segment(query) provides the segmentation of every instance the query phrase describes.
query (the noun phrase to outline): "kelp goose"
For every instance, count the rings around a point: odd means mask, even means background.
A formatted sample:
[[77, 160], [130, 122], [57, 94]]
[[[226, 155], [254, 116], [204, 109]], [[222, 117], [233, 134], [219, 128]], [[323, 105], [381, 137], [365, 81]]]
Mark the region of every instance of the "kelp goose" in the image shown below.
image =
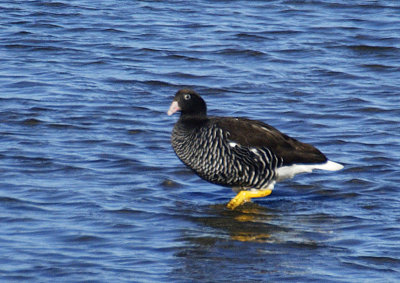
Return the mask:
[[333, 171], [343, 169], [342, 165], [328, 160], [325, 155], [312, 145], [301, 142], [282, 133], [273, 127], [262, 122], [244, 118], [224, 117], [213, 117], [207, 116], [207, 109], [205, 101], [194, 91], [189, 89], [182, 89], [177, 92], [168, 111], [168, 116], [180, 110], [181, 114], [172, 131], [172, 146], [176, 154], [181, 160], [186, 165], [202, 178], [212, 183], [232, 187], [238, 194], [227, 204], [228, 208], [233, 209], [252, 198], [264, 197], [270, 195], [276, 182], [291, 178], [300, 173], [310, 172], [314, 169]]

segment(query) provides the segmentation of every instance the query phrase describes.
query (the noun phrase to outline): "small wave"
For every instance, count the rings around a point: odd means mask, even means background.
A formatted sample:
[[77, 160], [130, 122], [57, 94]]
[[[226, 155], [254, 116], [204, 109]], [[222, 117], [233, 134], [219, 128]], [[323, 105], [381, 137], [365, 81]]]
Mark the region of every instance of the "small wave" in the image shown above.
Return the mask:
[[5, 87], [14, 88], [27, 88], [45, 86], [50, 86], [52, 85], [47, 83], [35, 81], [19, 81], [17, 82], [16, 82], [5, 85]]
[[223, 49], [216, 52], [217, 54], [226, 55], [240, 55], [257, 56], [264, 56], [267, 54], [261, 51], [248, 49], [238, 49], [226, 48], [228, 49]]
[[23, 125], [32, 126], [36, 126], [43, 123], [44, 122], [38, 119], [32, 118], [28, 118], [30, 119], [23, 120], [22, 123]]
[[76, 243], [96, 242], [99, 242], [107, 240], [103, 237], [102, 237], [91, 235], [86, 234], [84, 235], [74, 236], [68, 237], [64, 240], [67, 242]]
[[161, 184], [162, 186], [168, 188], [177, 188], [182, 186], [182, 185], [174, 181], [169, 179], [166, 179], [161, 182]]
[[361, 53], [375, 53], [390, 52], [394, 52], [398, 53], [399, 51], [399, 49], [395, 47], [389, 46], [383, 46], [365, 45], [348, 45], [347, 48], [349, 48], [351, 50]]
[[63, 2], [56, 2], [42, 1], [44, 2], [38, 2], [33, 4], [36, 6], [46, 7], [57, 8], [66, 8], [75, 7], [67, 3]]
[[109, 209], [105, 210], [105, 212], [114, 214], [131, 215], [131, 214], [135, 215], [140, 214], [145, 212], [143, 211], [130, 208], [121, 208], [119, 209]]

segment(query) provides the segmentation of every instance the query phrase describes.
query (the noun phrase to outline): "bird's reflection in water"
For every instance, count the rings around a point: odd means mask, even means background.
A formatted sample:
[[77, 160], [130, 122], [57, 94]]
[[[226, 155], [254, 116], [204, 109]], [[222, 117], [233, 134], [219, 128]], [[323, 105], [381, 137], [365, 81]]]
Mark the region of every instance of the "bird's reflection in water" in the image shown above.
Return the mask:
[[203, 211], [204, 215], [202, 216], [192, 218], [193, 221], [203, 224], [205, 229], [212, 228], [215, 234], [216, 238], [228, 238], [232, 240], [244, 242], [274, 242], [276, 239], [275, 235], [281, 233], [288, 232], [291, 228], [284, 227], [280, 221], [279, 212], [262, 206], [255, 203], [247, 203], [233, 211], [225, 208], [225, 204], [212, 205], [207, 207], [203, 207]]
[[[250, 222], [251, 223], [265, 223], [273, 217], [269, 214], [261, 213], [263, 212], [256, 204], [252, 204], [242, 208], [239, 215], [235, 216], [233, 220], [244, 223]], [[238, 231], [231, 234], [231, 239], [244, 242], [267, 242], [271, 240], [271, 234], [267, 229], [265, 232], [261, 231]]]
[[277, 210], [270, 209], [254, 203], [247, 203], [233, 211], [226, 208], [224, 204], [205, 206], [200, 206], [184, 209], [181, 213], [186, 213], [185, 218], [194, 224], [182, 230], [180, 239], [182, 246], [177, 249], [175, 256], [179, 263], [173, 270], [171, 276], [182, 281], [196, 281], [211, 282], [220, 280], [237, 282], [239, 279], [245, 282], [257, 280], [261, 281], [265, 279], [266, 274], [275, 274], [282, 271], [281, 265], [286, 253], [280, 238], [286, 234], [291, 234], [292, 228], [286, 228], [284, 219]]
[[266, 207], [250, 202], [233, 211], [222, 210], [222, 214], [226, 217], [226, 221], [231, 221], [231, 226], [228, 232], [230, 236], [230, 239], [243, 242], [275, 242], [275, 235], [289, 230], [288, 228], [282, 227], [281, 223], [278, 225], [274, 223], [279, 222], [279, 213]]

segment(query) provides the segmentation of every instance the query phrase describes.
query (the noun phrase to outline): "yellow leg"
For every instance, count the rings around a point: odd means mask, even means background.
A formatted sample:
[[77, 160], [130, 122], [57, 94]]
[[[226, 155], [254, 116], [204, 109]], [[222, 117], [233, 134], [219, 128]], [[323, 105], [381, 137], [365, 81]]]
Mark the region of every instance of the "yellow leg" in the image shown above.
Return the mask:
[[232, 210], [243, 203], [251, 200], [251, 198], [258, 198], [267, 196], [271, 194], [272, 190], [268, 189], [264, 190], [250, 191], [241, 191], [232, 199], [230, 201], [227, 205], [227, 208], [232, 209]]

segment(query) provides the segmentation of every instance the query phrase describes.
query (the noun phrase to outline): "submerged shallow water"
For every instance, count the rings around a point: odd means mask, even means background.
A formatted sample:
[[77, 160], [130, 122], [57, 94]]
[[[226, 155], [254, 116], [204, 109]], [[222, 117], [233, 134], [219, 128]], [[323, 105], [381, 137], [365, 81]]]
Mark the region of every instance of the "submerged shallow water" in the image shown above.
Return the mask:
[[[225, 1], [214, 3], [203, 1], [186, 2], [174, 1], [60, 1], [2, 1], [0, 20], [0, 122], [0, 280], [5, 281], [137, 281], [212, 282], [219, 281], [252, 282], [290, 280], [299, 281], [394, 282], [400, 279], [400, 203], [399, 199], [400, 119], [400, 4], [396, 1]], [[231, 190], [202, 181], [177, 160], [170, 146], [170, 133], [177, 116], [167, 117], [166, 112], [175, 91], [188, 86], [204, 95], [211, 115], [243, 116], [264, 121], [292, 136], [315, 145], [331, 159], [344, 164], [342, 172], [301, 175], [292, 180], [277, 184], [271, 196], [245, 205], [234, 211], [226, 210], [225, 205], [234, 194]]]

